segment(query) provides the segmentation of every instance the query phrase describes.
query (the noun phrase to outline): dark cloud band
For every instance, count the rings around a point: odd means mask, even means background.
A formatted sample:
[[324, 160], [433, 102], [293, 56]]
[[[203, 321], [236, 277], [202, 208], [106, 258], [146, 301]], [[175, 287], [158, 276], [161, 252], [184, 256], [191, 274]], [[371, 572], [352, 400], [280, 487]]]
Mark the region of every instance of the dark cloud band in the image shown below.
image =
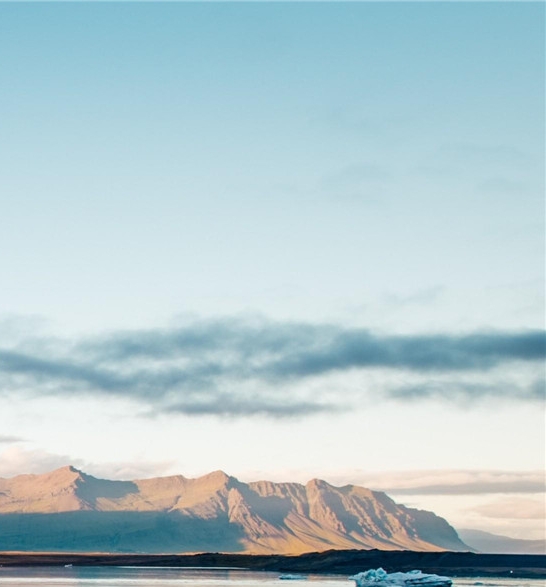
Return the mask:
[[[539, 378], [532, 387], [506, 388], [473, 384], [461, 379], [462, 374], [483, 373], [502, 366], [518, 364], [520, 369], [540, 365], [546, 356], [546, 336], [544, 331], [506, 332], [483, 332], [464, 335], [377, 335], [367, 330], [327, 325], [236, 320], [197, 321], [182, 328], [121, 332], [104, 337], [75, 341], [33, 341], [14, 349], [0, 350], [0, 382], [7, 391], [31, 390], [46, 394], [100, 393], [133, 398], [149, 404], [156, 410], [198, 415], [206, 414], [291, 416], [312, 414], [326, 410], [341, 409], [348, 401], [327, 402], [294, 390], [300, 382], [335, 374], [378, 369], [408, 373], [425, 379], [425, 383], [384, 391], [392, 399], [403, 401], [434, 398], [455, 399], [462, 397], [511, 397], [518, 400], [539, 400], [544, 398], [544, 382]], [[427, 378], [451, 373], [450, 384], [430, 383]]]

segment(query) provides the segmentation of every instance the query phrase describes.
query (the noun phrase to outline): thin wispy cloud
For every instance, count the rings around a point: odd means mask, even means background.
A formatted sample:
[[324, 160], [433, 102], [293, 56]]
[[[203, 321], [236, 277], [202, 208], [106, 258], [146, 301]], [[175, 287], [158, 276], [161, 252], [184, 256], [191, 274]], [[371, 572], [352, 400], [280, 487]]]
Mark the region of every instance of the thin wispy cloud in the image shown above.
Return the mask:
[[3, 450], [0, 454], [0, 477], [12, 477], [19, 474], [41, 474], [64, 466], [70, 463], [76, 466], [81, 466], [83, 461], [79, 459], [73, 459], [66, 455], [61, 455], [55, 454], [39, 449], [22, 449], [21, 447], [13, 446]]
[[[375, 400], [383, 398], [403, 402], [436, 399], [459, 401], [463, 399], [509, 399], [521, 401], [538, 401], [544, 398], [544, 384], [537, 370], [546, 356], [546, 337], [544, 331], [496, 332], [479, 332], [467, 334], [405, 335], [376, 334], [368, 330], [325, 324], [285, 323], [262, 320], [226, 319], [194, 322], [180, 328], [117, 332], [105, 336], [74, 340], [28, 340], [14, 348], [0, 349], [0, 381], [5, 392], [30, 392], [45, 395], [99, 394], [132, 398], [150, 405], [153, 410], [198, 415], [213, 414], [231, 416], [267, 415], [274, 417], [301, 416], [350, 407], [351, 400], [341, 392], [328, 394], [328, 399], [305, 390], [305, 384], [345, 374], [368, 373], [379, 370], [406, 375], [419, 383], [370, 391]], [[512, 365], [535, 374], [532, 384], [501, 387], [468, 381], [469, 375], [487, 373]]]
[[445, 292], [445, 288], [441, 286], [435, 286], [423, 289], [415, 293], [408, 295], [402, 295], [390, 292], [385, 294], [385, 300], [388, 304], [396, 306], [405, 306], [412, 305], [429, 304], [437, 300]]
[[534, 400], [540, 401], [545, 399], [545, 380], [538, 378], [531, 383], [524, 385], [513, 382], [498, 382], [486, 384], [480, 382], [456, 380], [425, 381], [415, 384], [402, 386], [391, 389], [386, 393], [394, 400], [420, 401], [428, 399], [442, 399], [451, 401], [466, 402], [487, 399], [497, 400], [504, 399]]
[[70, 464], [94, 476], [101, 478], [130, 480], [161, 476], [173, 473], [174, 462], [168, 461], [148, 461], [141, 459], [133, 461], [93, 462], [65, 454], [58, 454], [39, 449], [26, 449], [19, 447], [13, 446], [0, 451], [0, 477], [8, 478], [21, 474], [43, 474]]
[[506, 498], [498, 499], [490, 503], [481, 505], [471, 509], [482, 516], [490, 518], [524, 520], [544, 520], [546, 517], [546, 504], [543, 497], [539, 499], [527, 498], [508, 497]]
[[503, 494], [543, 494], [546, 490], [546, 479], [544, 471], [476, 470], [415, 470], [411, 471], [395, 471], [372, 474], [365, 472], [354, 471], [336, 480], [340, 483], [348, 483], [355, 480], [360, 484], [398, 496], [407, 495], [431, 496], [436, 495], [447, 496], [468, 495]]
[[0, 435], [0, 444], [9, 444], [21, 442], [25, 442], [23, 441], [26, 440], [20, 437], [9, 435]]
[[181, 413], [189, 415], [256, 416], [266, 416], [280, 418], [307, 416], [324, 412], [332, 413], [339, 410], [338, 406], [313, 402], [301, 402], [290, 400], [282, 403], [273, 399], [263, 399], [252, 397], [232, 397], [228, 395], [217, 394], [203, 400], [191, 398], [183, 400], [177, 403], [169, 404], [168, 409], [169, 413]]

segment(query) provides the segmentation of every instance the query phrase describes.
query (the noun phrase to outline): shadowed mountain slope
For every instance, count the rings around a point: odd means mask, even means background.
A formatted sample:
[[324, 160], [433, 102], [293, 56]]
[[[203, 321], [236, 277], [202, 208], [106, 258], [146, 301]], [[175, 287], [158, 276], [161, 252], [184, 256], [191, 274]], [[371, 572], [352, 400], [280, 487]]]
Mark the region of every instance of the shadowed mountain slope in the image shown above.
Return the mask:
[[244, 483], [219, 471], [194, 479], [176, 476], [130, 481], [99, 480], [70, 466], [42, 475], [23, 475], [8, 479], [0, 479], [0, 550], [30, 550], [141, 552], [199, 552], [208, 551], [266, 553], [296, 553], [332, 549], [349, 549], [468, 550], [455, 531], [445, 520], [432, 513], [399, 506], [385, 494], [356, 486], [335, 487], [321, 480], [313, 480], [304, 485], [296, 483], [274, 483], [266, 481]]

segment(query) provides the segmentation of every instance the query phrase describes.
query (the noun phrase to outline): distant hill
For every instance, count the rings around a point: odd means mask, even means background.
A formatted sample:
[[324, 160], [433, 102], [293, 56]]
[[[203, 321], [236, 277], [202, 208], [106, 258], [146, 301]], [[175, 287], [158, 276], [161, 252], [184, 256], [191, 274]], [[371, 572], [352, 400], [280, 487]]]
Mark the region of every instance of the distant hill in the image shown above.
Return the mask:
[[436, 550], [469, 550], [446, 520], [432, 513], [398, 505], [384, 493], [350, 485], [338, 488], [316, 478], [306, 484], [261, 482], [244, 483], [219, 471], [194, 479], [178, 476], [129, 481], [114, 481], [99, 479], [71, 467], [65, 467], [43, 475], [23, 475], [8, 479], [0, 479], [0, 550], [101, 552], [200, 552], [297, 553], [335, 549], [366, 549], [431, 551]]
[[546, 554], [546, 540], [533, 540], [517, 539], [473, 529], [459, 529], [458, 533], [461, 539], [476, 551], [484, 553], [499, 554]]

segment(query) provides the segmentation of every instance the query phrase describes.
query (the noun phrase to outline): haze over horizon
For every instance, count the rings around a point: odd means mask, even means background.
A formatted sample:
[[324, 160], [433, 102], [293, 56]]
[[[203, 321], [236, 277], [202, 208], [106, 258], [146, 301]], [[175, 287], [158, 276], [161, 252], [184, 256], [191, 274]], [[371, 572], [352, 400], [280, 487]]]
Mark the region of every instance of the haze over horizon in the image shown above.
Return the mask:
[[0, 3], [0, 54], [7, 56], [0, 71], [2, 117], [0, 215], [0, 477], [47, 471], [70, 464], [98, 477], [128, 479], [180, 474], [191, 477], [221, 469], [245, 481], [307, 481], [312, 478], [382, 490], [403, 504], [433, 511], [455, 525], [526, 539], [544, 539], [545, 373], [544, 81], [545, 7], [543, 3], [224, 3]]

